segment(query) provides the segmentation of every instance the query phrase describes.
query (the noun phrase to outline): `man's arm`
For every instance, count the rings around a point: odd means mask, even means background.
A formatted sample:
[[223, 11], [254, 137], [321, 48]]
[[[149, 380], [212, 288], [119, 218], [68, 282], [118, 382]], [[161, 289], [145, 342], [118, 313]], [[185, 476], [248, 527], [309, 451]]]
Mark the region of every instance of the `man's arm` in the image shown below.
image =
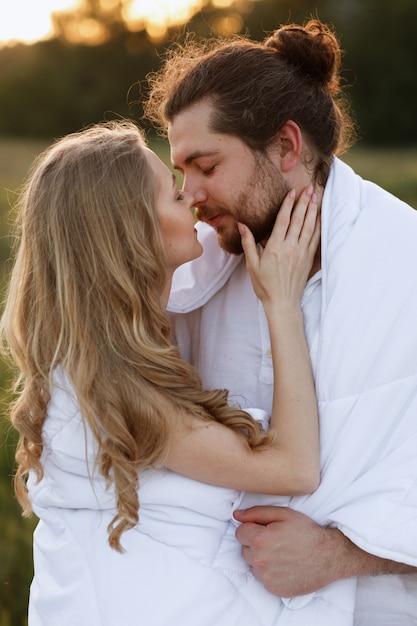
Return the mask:
[[272, 593], [284, 597], [289, 597], [311, 593], [336, 580], [358, 576], [388, 574], [400, 574], [417, 572], [417, 568], [372, 555], [360, 549], [337, 529], [320, 526], [302, 513], [283, 507], [263, 506], [235, 512], [234, 516], [241, 524], [235, 533], [242, 546], [242, 553], [255, 577]]

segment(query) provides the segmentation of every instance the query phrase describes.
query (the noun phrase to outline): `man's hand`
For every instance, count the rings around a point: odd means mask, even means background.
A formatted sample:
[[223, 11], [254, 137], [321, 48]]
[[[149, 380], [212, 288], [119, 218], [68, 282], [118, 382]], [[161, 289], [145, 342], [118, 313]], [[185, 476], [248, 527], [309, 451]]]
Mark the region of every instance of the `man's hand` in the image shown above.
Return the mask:
[[328, 561], [334, 557], [326, 553], [326, 530], [304, 515], [288, 508], [287, 507], [254, 507], [245, 511], [236, 511], [233, 516], [242, 523], [236, 531], [236, 536], [242, 545], [242, 555], [249, 565], [253, 574], [271, 593], [285, 597], [309, 593], [318, 589], [330, 582], [328, 572]]
[[236, 532], [236, 537], [242, 545], [242, 554], [254, 575], [271, 593], [284, 597], [289, 597], [311, 593], [336, 580], [355, 576], [414, 572], [416, 568], [380, 558], [362, 551], [337, 529], [321, 527], [308, 517], [301, 513], [285, 507], [262, 506], [234, 512], [234, 517], [241, 523]]

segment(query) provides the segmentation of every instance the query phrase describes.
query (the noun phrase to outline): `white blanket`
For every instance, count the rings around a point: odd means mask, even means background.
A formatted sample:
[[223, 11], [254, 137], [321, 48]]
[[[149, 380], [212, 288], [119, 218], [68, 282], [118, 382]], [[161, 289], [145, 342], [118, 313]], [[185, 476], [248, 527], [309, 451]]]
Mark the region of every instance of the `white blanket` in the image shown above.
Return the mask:
[[323, 233], [322, 314], [316, 387], [320, 410], [321, 429], [326, 435], [322, 442], [323, 473], [321, 486], [312, 496], [294, 499], [292, 504], [324, 522], [332, 522], [364, 550], [390, 559], [417, 565], [417, 257], [417, 213], [376, 186], [355, 176], [347, 166], [339, 163], [327, 185], [323, 205]]
[[[347, 166], [336, 159], [324, 194], [322, 210], [322, 306], [316, 382], [321, 424], [322, 481], [318, 490], [311, 496], [293, 498], [290, 505], [315, 519], [319, 524], [330, 524], [338, 528], [356, 544], [369, 553], [417, 566], [417, 212], [373, 184], [362, 180]], [[338, 582], [311, 596], [285, 601], [286, 607], [278, 623], [303, 626], [352, 625], [357, 581], [351, 579]], [[202, 282], [193, 275], [191, 263], [186, 269], [190, 277], [189, 288], [173, 294], [169, 309], [175, 312], [184, 312], [202, 305], [213, 293], [213, 280], [218, 276], [224, 285], [238, 260], [218, 251], [210, 260], [218, 264], [207, 271]]]
[[[319, 403], [322, 438], [322, 483], [317, 492], [308, 497], [294, 498], [290, 506], [302, 511], [321, 523], [334, 525], [366, 552], [417, 566], [417, 213], [374, 185], [355, 176], [351, 170], [339, 163], [327, 185], [323, 203], [322, 234], [322, 311], [316, 388]], [[350, 595], [354, 607], [355, 589], [351, 581], [344, 581], [338, 592], [346, 598]], [[321, 592], [324, 602], [330, 588]]]

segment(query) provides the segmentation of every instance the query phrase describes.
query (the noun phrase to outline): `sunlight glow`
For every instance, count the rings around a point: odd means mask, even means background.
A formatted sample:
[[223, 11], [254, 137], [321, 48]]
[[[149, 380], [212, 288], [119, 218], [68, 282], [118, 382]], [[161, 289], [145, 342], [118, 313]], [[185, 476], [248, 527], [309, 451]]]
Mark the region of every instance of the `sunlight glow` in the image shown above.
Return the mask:
[[214, 7], [219, 8], [228, 8], [232, 6], [234, 0], [213, 0], [213, 3]]
[[[2, 0], [7, 2], [7, 10], [3, 10], [0, 21], [0, 43], [23, 42], [30, 43], [53, 36], [51, 13], [75, 8], [80, 4], [80, 0]], [[155, 40], [163, 39], [169, 26], [187, 22], [195, 12], [207, 4], [208, 0], [132, 0], [126, 7], [126, 17], [133, 31], [145, 27], [150, 37]], [[104, 6], [110, 7], [114, 4], [115, 0], [102, 0]], [[230, 3], [234, 0], [216, 0], [222, 2]]]
[[154, 41], [162, 41], [166, 35], [168, 27], [174, 24], [184, 24], [191, 18], [193, 14], [207, 4], [207, 0], [134, 0], [131, 4], [127, 6], [126, 13], [126, 17], [133, 30], [140, 24], [144, 24], [150, 38]]
[[243, 26], [243, 21], [242, 16], [237, 13], [233, 13], [223, 17], [219, 17], [214, 20], [212, 26], [213, 30], [217, 35], [222, 36], [229, 36], [240, 31]]
[[127, 17], [132, 20], [145, 17], [146, 21], [162, 24], [167, 23], [172, 23], [189, 19], [196, 8], [199, 9], [205, 4], [204, 0], [134, 0], [127, 8]]
[[7, 7], [3, 9], [0, 21], [0, 42], [6, 42], [21, 41], [29, 43], [48, 37], [52, 34], [52, 23], [50, 17], [52, 11], [60, 11], [72, 8], [78, 4], [77, 0], [8, 0]]

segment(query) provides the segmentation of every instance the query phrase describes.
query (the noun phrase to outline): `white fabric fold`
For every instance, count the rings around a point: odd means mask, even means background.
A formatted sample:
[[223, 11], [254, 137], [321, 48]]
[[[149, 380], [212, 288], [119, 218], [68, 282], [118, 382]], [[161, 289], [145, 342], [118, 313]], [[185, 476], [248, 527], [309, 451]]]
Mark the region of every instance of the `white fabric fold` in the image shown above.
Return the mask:
[[[375, 185], [360, 178], [344, 163], [335, 158], [325, 191], [322, 206], [322, 308], [315, 370], [321, 429], [322, 482], [318, 490], [310, 496], [292, 498], [290, 506], [310, 516], [319, 523], [337, 527], [358, 546], [371, 554], [417, 566], [417, 214], [412, 208]], [[283, 600], [285, 607], [278, 625], [323, 626], [330, 615], [338, 626], [352, 624], [356, 593], [356, 580], [338, 581], [305, 598]], [[204, 295], [200, 277], [195, 273], [200, 306], [212, 297], [212, 289]], [[180, 272], [174, 281], [173, 298], [177, 301], [182, 282]], [[204, 231], [204, 247], [213, 235]], [[389, 578], [383, 576], [380, 580], [382, 589]], [[226, 285], [227, 277], [222, 273], [222, 282]], [[205, 259], [206, 267], [210, 267], [210, 259]], [[229, 266], [229, 279], [234, 268]]]

